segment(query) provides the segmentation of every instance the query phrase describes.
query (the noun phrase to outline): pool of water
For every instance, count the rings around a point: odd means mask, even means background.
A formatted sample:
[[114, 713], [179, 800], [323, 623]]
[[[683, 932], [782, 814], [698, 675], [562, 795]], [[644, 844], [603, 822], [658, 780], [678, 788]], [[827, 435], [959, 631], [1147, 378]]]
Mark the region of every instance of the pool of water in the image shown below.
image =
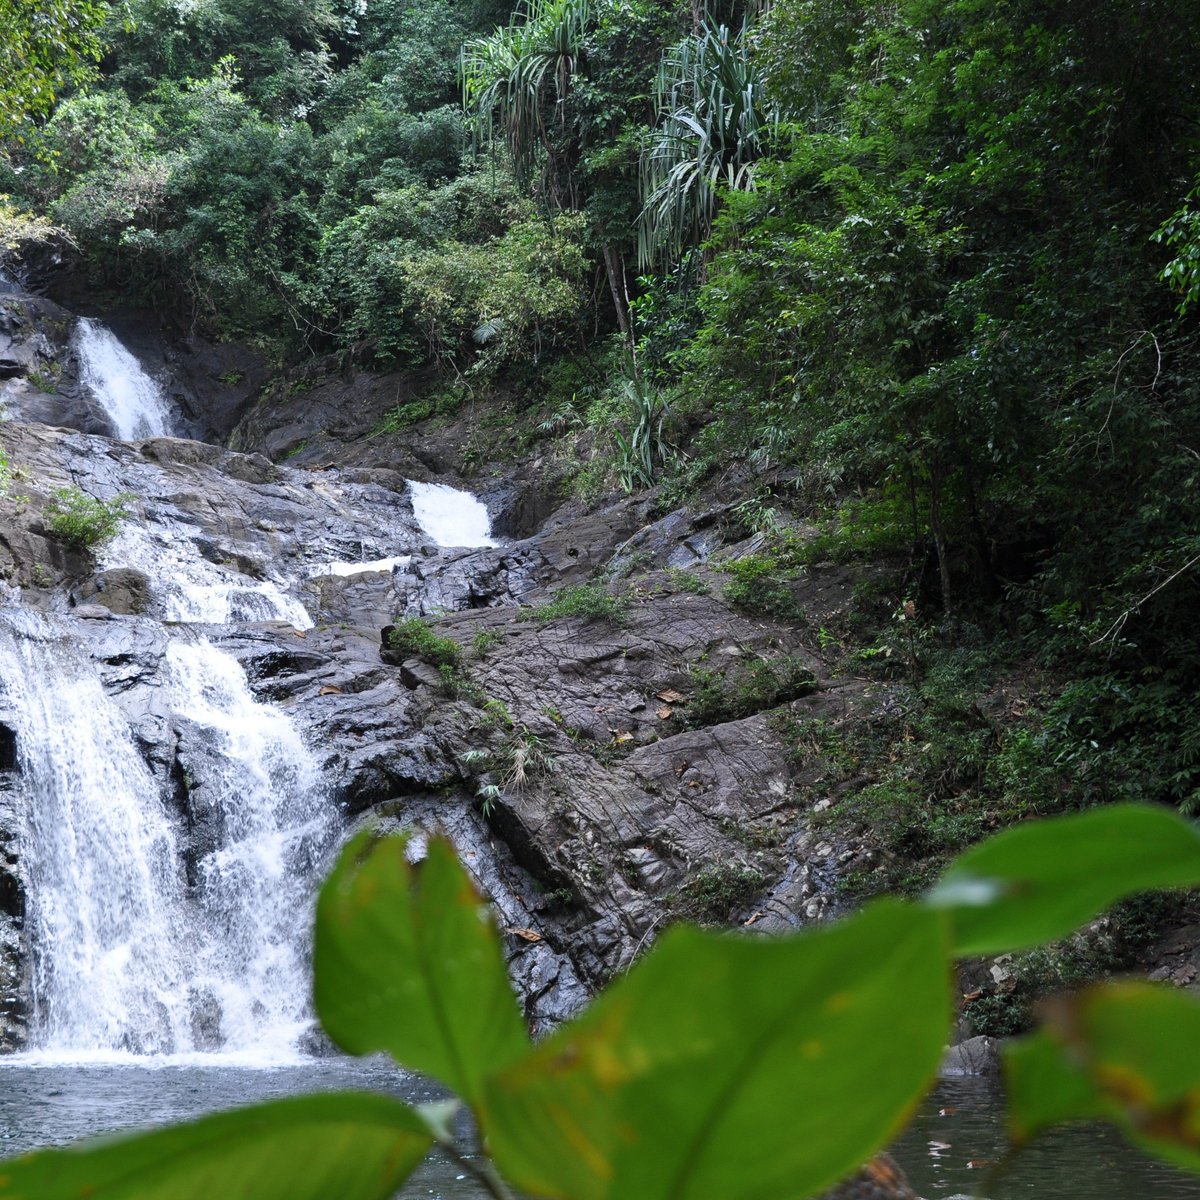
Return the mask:
[[1072, 1126], [1044, 1136], [1010, 1161], [1005, 1162], [1004, 1107], [997, 1089], [982, 1080], [943, 1080], [893, 1149], [917, 1191], [930, 1200], [957, 1194], [984, 1196], [996, 1200], [1200, 1200], [1200, 1178], [1185, 1175], [1134, 1150], [1115, 1131], [1105, 1126]]
[[[332, 1058], [274, 1067], [234, 1067], [218, 1062], [163, 1063], [151, 1066], [123, 1063], [83, 1065], [0, 1061], [0, 1158], [40, 1146], [67, 1142], [97, 1134], [182, 1121], [209, 1112], [308, 1092], [369, 1089], [389, 1093], [415, 1105], [441, 1099], [445, 1094], [420, 1077], [404, 1072], [383, 1059], [362, 1061]], [[486, 1194], [463, 1172], [463, 1168], [435, 1150], [399, 1194], [407, 1200], [478, 1200]]]
[[[319, 1090], [374, 1089], [418, 1104], [442, 1098], [436, 1087], [381, 1060], [315, 1059], [289, 1066], [252, 1068], [200, 1061], [150, 1066], [126, 1064], [36, 1064], [17, 1060], [0, 1063], [0, 1157], [117, 1129], [144, 1127], [192, 1118], [209, 1111]], [[1074, 1128], [1044, 1138], [995, 1173], [1004, 1151], [1002, 1102], [995, 1091], [977, 1080], [943, 1081], [893, 1150], [919, 1192], [930, 1200], [953, 1195], [977, 1195], [999, 1200], [1200, 1200], [1200, 1179], [1185, 1176], [1130, 1149], [1115, 1133], [1101, 1127]], [[435, 1151], [398, 1195], [405, 1200], [483, 1200], [485, 1194], [457, 1164]]]

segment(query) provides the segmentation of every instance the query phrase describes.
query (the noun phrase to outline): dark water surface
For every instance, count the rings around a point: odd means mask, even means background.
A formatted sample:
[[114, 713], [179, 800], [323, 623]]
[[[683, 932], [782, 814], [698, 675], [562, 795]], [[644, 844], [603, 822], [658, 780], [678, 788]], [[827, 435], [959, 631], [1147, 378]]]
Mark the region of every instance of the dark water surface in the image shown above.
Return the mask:
[[[373, 1088], [419, 1104], [441, 1095], [424, 1081], [382, 1062], [331, 1059], [278, 1068], [241, 1068], [201, 1062], [182, 1065], [34, 1065], [15, 1060], [0, 1063], [0, 1155], [8, 1156], [37, 1146], [68, 1141], [121, 1128], [142, 1127], [182, 1120], [210, 1111], [317, 1090]], [[1116, 1134], [1100, 1127], [1072, 1129], [1043, 1139], [1008, 1166], [997, 1180], [989, 1168], [1003, 1153], [1002, 1105], [994, 1091], [976, 1080], [944, 1081], [894, 1149], [918, 1191], [930, 1200], [960, 1194], [986, 1195], [993, 1200], [1200, 1200], [1200, 1180], [1183, 1175], [1131, 1151]], [[485, 1194], [454, 1162], [435, 1154], [399, 1193], [407, 1200], [482, 1200]]]
[[894, 1149], [917, 1191], [930, 1200], [956, 1194], [977, 1195], [1002, 1200], [1200, 1200], [1200, 1178], [1185, 1175], [1132, 1149], [1116, 1132], [1105, 1126], [1074, 1126], [1043, 1137], [996, 1173], [995, 1166], [1004, 1154], [1003, 1103], [995, 1088], [979, 1079], [943, 1080]]

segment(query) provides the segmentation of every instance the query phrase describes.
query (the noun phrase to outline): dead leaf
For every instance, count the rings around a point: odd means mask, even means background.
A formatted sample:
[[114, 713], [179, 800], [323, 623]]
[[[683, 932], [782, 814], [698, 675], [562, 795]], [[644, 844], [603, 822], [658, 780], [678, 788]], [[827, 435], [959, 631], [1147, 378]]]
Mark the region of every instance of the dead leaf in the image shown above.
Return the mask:
[[668, 688], [663, 691], [656, 694], [656, 698], [670, 704], [675, 704], [687, 701], [686, 697], [675, 689]]
[[524, 940], [532, 943], [541, 942], [543, 939], [541, 934], [534, 930], [526, 928], [506, 928], [504, 932], [521, 938]]
[[657, 716], [663, 720], [669, 719], [673, 714], [673, 709], [668, 706], [664, 706], [657, 709]]
[[324, 685], [319, 690], [319, 696], [333, 695], [337, 694], [338, 695], [343, 694], [341, 688], [333, 685]]
[[634, 736], [633, 732], [623, 731], [611, 731], [613, 734], [613, 739], [614, 743], [619, 744], [633, 740]]
[[293, 635], [301, 639], [307, 639], [307, 631], [302, 630], [293, 628]]

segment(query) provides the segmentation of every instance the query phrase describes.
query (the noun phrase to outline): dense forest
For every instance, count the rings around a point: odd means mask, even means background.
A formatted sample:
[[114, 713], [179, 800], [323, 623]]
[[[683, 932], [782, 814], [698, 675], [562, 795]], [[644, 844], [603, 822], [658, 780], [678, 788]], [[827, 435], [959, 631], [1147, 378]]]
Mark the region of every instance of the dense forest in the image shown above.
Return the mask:
[[[120, 5], [65, 4], [77, 36], [58, 74], [7, 100], [0, 178], [8, 240], [55, 225], [79, 249], [93, 296], [156, 309], [179, 329], [251, 342], [283, 366], [317, 358], [361, 369], [411, 371], [424, 381], [422, 398], [395, 411], [393, 427], [451, 409], [466, 396], [500, 397], [534, 441], [584, 440], [573, 487], [582, 495], [656, 487], [661, 510], [721, 488], [762, 548], [733, 569], [727, 593], [744, 611], [786, 615], [790, 583], [818, 560], [871, 564], [845, 626], [810, 631], [859, 670], [910, 681], [911, 700], [889, 725], [839, 748], [847, 769], [867, 779], [841, 815], [869, 823], [901, 863], [930, 863], [1020, 816], [1141, 798], [1200, 810], [1197, 621], [1200, 617], [1200, 328], [1192, 303], [1200, 292], [1200, 9], [1184, 0], [951, 0], [676, 1], [624, 0], [454, 0], [128, 0]], [[892, 885], [926, 878], [899, 866]]]

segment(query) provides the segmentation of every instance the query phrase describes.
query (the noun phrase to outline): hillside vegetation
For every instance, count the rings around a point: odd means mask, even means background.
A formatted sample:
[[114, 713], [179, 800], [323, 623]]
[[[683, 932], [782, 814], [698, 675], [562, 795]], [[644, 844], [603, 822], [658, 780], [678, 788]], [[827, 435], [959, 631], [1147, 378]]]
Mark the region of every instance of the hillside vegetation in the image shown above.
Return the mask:
[[853, 670], [907, 679], [912, 698], [876, 738], [823, 747], [866, 780], [841, 816], [868, 824], [901, 859], [933, 865], [990, 829], [1029, 814], [1135, 798], [1200, 810], [1200, 648], [1200, 351], [1195, 299], [1200, 289], [1200, 8], [1186, 0], [775, 1], [531, 0], [513, 15], [507, 0], [129, 1], [110, 10], [96, 80], [9, 124], [0, 170], [9, 228], [33, 211], [70, 233], [96, 297], [158, 307], [181, 327], [256, 343], [284, 365], [331, 354], [362, 369], [436, 372], [430, 398], [394, 415], [394, 430], [470, 395], [504, 394], [535, 441], [595, 434], [576, 483], [582, 495], [657, 487], [663, 509], [719, 487], [765, 544], [728, 584], [740, 606], [777, 615], [789, 582], [818, 560], [864, 561], [876, 566], [846, 626], [811, 631]]

